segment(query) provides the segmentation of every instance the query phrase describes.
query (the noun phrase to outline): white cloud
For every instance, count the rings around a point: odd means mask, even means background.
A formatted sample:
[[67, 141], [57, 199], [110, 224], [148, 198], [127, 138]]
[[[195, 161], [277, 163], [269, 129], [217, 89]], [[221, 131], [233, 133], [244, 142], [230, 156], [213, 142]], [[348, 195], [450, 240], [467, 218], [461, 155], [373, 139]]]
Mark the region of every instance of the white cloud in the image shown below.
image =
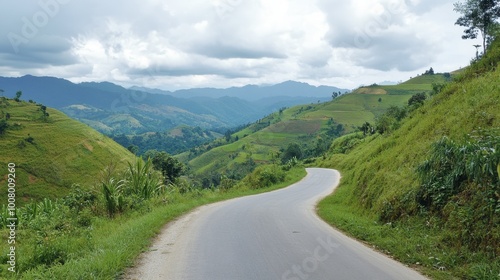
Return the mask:
[[[453, 0], [438, 2], [427, 0], [355, 0], [351, 1], [329, 0], [287, 0], [265, 1], [220, 0], [164, 1], [157, 0], [105, 1], [42, 0], [28, 3], [0, 2], [0, 11], [10, 11], [2, 16], [4, 24], [0, 28], [0, 75], [44, 74], [80, 81], [97, 81], [106, 80], [126, 85], [150, 86], [169, 89], [205, 86], [227, 87], [248, 84], [277, 83], [286, 80], [300, 80], [316, 84], [326, 84], [349, 87], [391, 79], [405, 79], [431, 66], [447, 72], [465, 65], [474, 54], [471, 42], [460, 40], [461, 29], [453, 25], [457, 17], [452, 8]], [[22, 35], [27, 20], [32, 22], [44, 12], [48, 19], [37, 27], [34, 35], [17, 45], [17, 53], [9, 40], [8, 34]]]

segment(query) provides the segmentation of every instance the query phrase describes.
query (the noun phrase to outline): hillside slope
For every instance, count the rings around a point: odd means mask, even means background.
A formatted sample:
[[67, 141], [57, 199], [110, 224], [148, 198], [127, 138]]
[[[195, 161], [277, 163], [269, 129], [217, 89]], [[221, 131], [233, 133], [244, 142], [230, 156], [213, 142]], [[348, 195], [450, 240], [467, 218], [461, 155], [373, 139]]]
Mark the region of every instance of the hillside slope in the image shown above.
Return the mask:
[[[326, 220], [360, 238], [372, 242], [395, 255], [401, 260], [413, 265], [421, 265], [424, 271], [439, 279], [449, 279], [453, 277], [472, 279], [491, 279], [500, 273], [499, 251], [500, 237], [499, 218], [500, 208], [497, 164], [500, 134], [500, 70], [497, 65], [500, 60], [500, 45], [498, 40], [486, 58], [467, 69], [457, 81], [451, 84], [404, 120], [400, 128], [388, 135], [360, 136], [347, 136], [333, 143], [329, 158], [320, 161], [320, 166], [340, 169], [343, 175], [341, 186], [334, 195], [321, 202], [320, 213]], [[437, 181], [446, 178], [455, 178], [441, 185], [434, 181], [426, 186], [422, 181], [422, 176], [438, 176]], [[428, 166], [437, 155], [441, 155], [441, 163], [426, 171], [424, 163]], [[469, 174], [467, 170], [473, 170], [481, 174], [478, 179]], [[453, 157], [451, 145], [457, 145], [457, 159]], [[495, 161], [494, 168], [483, 164], [484, 160]], [[443, 150], [439, 150], [443, 143], [449, 146]], [[458, 157], [469, 157], [466, 163]], [[493, 148], [483, 144], [493, 142]], [[471, 147], [479, 147], [475, 153]], [[351, 148], [343, 149], [346, 145]]]
[[[198, 174], [223, 173], [231, 175], [234, 170], [245, 170], [255, 164], [263, 164], [278, 160], [286, 148], [291, 144], [296, 143], [300, 145], [304, 157], [321, 156], [326, 150], [333, 139], [341, 135], [355, 131], [365, 122], [374, 122], [376, 117], [384, 112], [391, 106], [405, 106], [414, 91], [410, 90], [405, 94], [369, 94], [355, 92], [342, 95], [329, 102], [300, 105], [289, 108], [284, 108], [254, 123], [243, 129], [232, 134], [230, 141], [219, 139], [209, 144], [176, 156]], [[238, 173], [236, 177], [243, 175]]]
[[[16, 164], [17, 196], [24, 200], [60, 197], [67, 194], [72, 184], [79, 184], [83, 187], [88, 187], [95, 183], [100, 172], [112, 162], [124, 166], [126, 161], [133, 161], [135, 156], [109, 138], [92, 129], [86, 125], [71, 119], [62, 113], [54, 109], [47, 109], [48, 117], [44, 117], [41, 107], [33, 103], [19, 102], [10, 99], [0, 98], [0, 119], [5, 119], [9, 115], [7, 122], [8, 128], [0, 137], [0, 167], [0, 184], [6, 185], [6, 176], [8, 163]], [[6, 197], [6, 189], [2, 188], [0, 196]]]
[[406, 94], [415, 94], [421, 92], [430, 93], [433, 89], [433, 84], [442, 84], [450, 81], [455, 74], [453, 73], [438, 73], [436, 74], [424, 74], [410, 79], [402, 83], [395, 85], [378, 85], [364, 86], [359, 88], [354, 92], [362, 94], [387, 94], [391, 95]]

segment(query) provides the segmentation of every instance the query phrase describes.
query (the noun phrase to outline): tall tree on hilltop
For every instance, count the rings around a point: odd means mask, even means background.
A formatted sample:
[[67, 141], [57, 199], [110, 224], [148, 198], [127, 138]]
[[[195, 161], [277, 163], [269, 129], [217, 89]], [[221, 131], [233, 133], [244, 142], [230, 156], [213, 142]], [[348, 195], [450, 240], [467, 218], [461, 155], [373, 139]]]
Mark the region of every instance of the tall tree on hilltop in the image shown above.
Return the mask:
[[17, 91], [16, 93], [16, 97], [13, 99], [17, 102], [20, 102], [20, 98], [22, 95], [22, 91]]
[[465, 2], [459, 2], [454, 4], [454, 10], [463, 15], [457, 19], [456, 24], [467, 28], [464, 32], [463, 39], [476, 39], [481, 32], [483, 43], [483, 53], [486, 53], [488, 41], [491, 39], [494, 27], [497, 23], [497, 19], [500, 18], [500, 0], [465, 0]]

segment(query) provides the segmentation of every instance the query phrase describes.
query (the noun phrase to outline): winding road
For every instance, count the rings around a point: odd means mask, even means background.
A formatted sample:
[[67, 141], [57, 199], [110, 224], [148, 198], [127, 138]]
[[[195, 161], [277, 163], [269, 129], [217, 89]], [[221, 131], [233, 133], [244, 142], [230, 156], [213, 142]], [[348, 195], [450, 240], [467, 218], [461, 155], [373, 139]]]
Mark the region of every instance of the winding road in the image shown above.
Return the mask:
[[142, 256], [137, 265], [127, 273], [126, 279], [220, 280], [267, 280], [346, 279], [350, 280], [425, 279], [422, 275], [380, 253], [376, 252], [359, 242], [345, 236], [318, 218], [315, 213], [315, 205], [319, 199], [331, 193], [340, 181], [340, 174], [336, 171], [328, 169], [310, 168], [306, 177], [301, 181], [287, 188], [263, 194], [234, 199], [201, 207], [173, 223], [166, 226], [149, 251]]

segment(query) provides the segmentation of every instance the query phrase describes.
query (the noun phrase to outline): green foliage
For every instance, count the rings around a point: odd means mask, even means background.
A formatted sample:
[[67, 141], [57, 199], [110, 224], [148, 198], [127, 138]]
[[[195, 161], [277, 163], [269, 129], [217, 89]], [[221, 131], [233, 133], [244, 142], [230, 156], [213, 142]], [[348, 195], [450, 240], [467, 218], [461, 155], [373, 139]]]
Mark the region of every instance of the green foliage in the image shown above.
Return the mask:
[[162, 184], [161, 176], [153, 169], [153, 161], [149, 158], [146, 162], [141, 159], [137, 159], [134, 164], [128, 163], [129, 167], [126, 173], [126, 179], [125, 184], [126, 188], [124, 194], [134, 194], [142, 199], [147, 200], [159, 194], [163, 191], [164, 187]]
[[476, 183], [490, 189], [489, 193], [485, 193], [485, 200], [492, 202], [488, 207], [500, 213], [500, 208], [497, 195], [500, 191], [500, 182], [496, 168], [500, 160], [500, 136], [488, 134], [486, 135], [481, 135], [480, 138], [473, 138], [465, 142], [460, 144], [446, 137], [433, 144], [430, 158], [418, 167], [418, 173], [423, 183], [417, 194], [417, 199], [421, 205], [430, 210], [440, 211], [450, 200], [454, 196], [460, 193], [464, 189], [466, 184]]
[[293, 157], [282, 166], [282, 169], [285, 171], [289, 171], [293, 168], [299, 165], [300, 162], [299, 161], [296, 157]]
[[455, 246], [466, 246], [473, 250], [482, 250], [494, 256], [500, 255], [500, 249], [496, 245], [500, 243], [500, 230], [498, 226], [500, 222], [500, 181], [497, 167], [500, 161], [500, 136], [497, 131], [482, 131], [480, 135], [467, 140], [462, 143], [458, 143], [448, 138], [444, 138], [433, 144], [431, 157], [417, 168], [422, 184], [417, 193], [416, 198], [419, 204], [426, 210], [435, 212], [446, 220], [446, 227], [458, 233], [450, 238], [449, 242]]
[[246, 163], [249, 159], [256, 165], [272, 163], [286, 163], [293, 155], [281, 162], [282, 157], [289, 145], [294, 143], [298, 144], [301, 150], [302, 156], [294, 155], [299, 159], [304, 160], [323, 156], [328, 149], [334, 139], [348, 133], [355, 131], [366, 122], [374, 123], [375, 117], [382, 114], [391, 106], [400, 107], [406, 105], [412, 92], [431, 91], [431, 82], [444, 81], [442, 75], [437, 75], [416, 79], [414, 83], [394, 86], [402, 93], [398, 95], [383, 95], [383, 102], [377, 102], [381, 95], [355, 92], [350, 94], [343, 94], [330, 102], [312, 105], [291, 107], [266, 117], [237, 131], [232, 131], [232, 138], [229, 143], [221, 138], [210, 143], [175, 156], [186, 165], [187, 170], [192, 170], [195, 174], [197, 180], [202, 181], [204, 187], [216, 186], [220, 181], [220, 174], [224, 174], [233, 179], [240, 179], [253, 170], [255, 166]]
[[432, 96], [439, 94], [444, 88], [446, 85], [447, 84], [437, 83], [433, 83], [432, 86], [432, 92], [429, 94]]
[[363, 132], [363, 135], [373, 134], [375, 133], [375, 129], [369, 122], [365, 122], [359, 129]]
[[455, 24], [465, 27], [463, 39], [476, 39], [478, 36], [480, 32], [483, 40], [484, 54], [487, 50], [487, 41], [495, 34], [492, 34], [492, 27], [496, 25], [497, 18], [500, 18], [500, 2], [497, 0], [465, 0], [465, 2], [461, 2], [455, 3], [455, 11], [459, 12], [462, 16], [458, 18]]
[[493, 71], [497, 68], [500, 61], [500, 37], [497, 37], [490, 46], [488, 52], [479, 60], [475, 61], [468, 67], [464, 70], [462, 74], [457, 77], [457, 82], [464, 82], [468, 80], [475, 79], [484, 74]]
[[35, 264], [47, 266], [56, 265], [56, 264], [63, 265], [68, 257], [66, 248], [63, 247], [62, 244], [52, 241], [44, 240], [38, 244], [35, 248], [33, 261]]
[[127, 148], [127, 150], [131, 152], [132, 154], [136, 155], [138, 153], [139, 149], [139, 147], [135, 145], [129, 145]]
[[222, 175], [219, 186], [219, 189], [223, 191], [226, 191], [234, 187], [237, 183], [237, 181], [229, 178], [226, 176]]
[[113, 139], [124, 147], [137, 147], [137, 149], [131, 150], [132, 153], [140, 155], [144, 154], [149, 150], [153, 150], [164, 151], [170, 154], [176, 154], [187, 151], [196, 147], [207, 143], [217, 138], [218, 134], [214, 132], [197, 127], [189, 127], [183, 126], [181, 127], [174, 128], [168, 131], [161, 132], [140, 134], [129, 136], [122, 134], [112, 136]]
[[[285, 182], [267, 189], [251, 190], [247, 187], [233, 188], [226, 191], [193, 189], [183, 194], [177, 192], [173, 190], [158, 200], [151, 200], [152, 210], [145, 212], [131, 210], [112, 219], [101, 216], [102, 212], [94, 212], [87, 208], [83, 209], [78, 215], [74, 212], [61, 201], [57, 202], [57, 210], [49, 217], [42, 213], [29, 223], [25, 223], [22, 219], [18, 232], [22, 239], [22, 244], [18, 244], [18, 264], [16, 277], [20, 279], [114, 279], [122, 277], [125, 270], [144, 249], [148, 246], [152, 239], [165, 224], [201, 205], [241, 196], [255, 194], [285, 186], [297, 181], [305, 176], [305, 170], [296, 168], [290, 171]], [[11, 273], [7, 271], [6, 254], [0, 257], [0, 278], [4, 279], [12, 277]], [[8, 250], [4, 241], [0, 246], [3, 251]], [[0, 232], [5, 235], [7, 231]]]
[[408, 100], [408, 106], [414, 106], [418, 107], [422, 105], [424, 105], [423, 104], [427, 98], [426, 94], [424, 93], [418, 93], [414, 95]]
[[[150, 158], [146, 162], [139, 158], [133, 163], [128, 162], [128, 168], [123, 175], [123, 179], [120, 180], [116, 179], [115, 165], [110, 165], [104, 170], [101, 182], [101, 188], [102, 198], [107, 213], [109, 217], [113, 218], [116, 214], [123, 213], [128, 209], [139, 208], [144, 201], [147, 201], [163, 193], [165, 187], [162, 183], [161, 175], [153, 169], [153, 164]], [[78, 198], [88, 200], [90, 197]], [[88, 196], [87, 193], [82, 195]]]
[[4, 119], [0, 119], [0, 135], [4, 134], [9, 126], [6, 120]]
[[[5, 165], [14, 160], [19, 169], [16, 170], [19, 184], [26, 187], [17, 189], [17, 195], [26, 199], [19, 199], [19, 207], [31, 200], [41, 201], [45, 198], [62, 198], [70, 193], [72, 184], [78, 184], [87, 190], [98, 183], [98, 175], [105, 167], [108, 162], [115, 161], [120, 169], [126, 167], [126, 162], [135, 160], [134, 156], [115, 142], [83, 124], [73, 120], [57, 110], [47, 108], [47, 112], [50, 112], [50, 122], [46, 122], [40, 119], [42, 113], [38, 105], [26, 102], [10, 102], [7, 109], [11, 116], [7, 133], [1, 136], [0, 147], [0, 163]], [[3, 184], [6, 170], [0, 168], [0, 184]], [[0, 188], [0, 196], [7, 197], [7, 188]]]
[[408, 110], [408, 116], [400, 121], [399, 127], [387, 135], [364, 136], [361, 132], [356, 135], [348, 135], [335, 140], [330, 151], [338, 153], [353, 147], [343, 154], [333, 154], [322, 160], [324, 166], [340, 169], [343, 176], [340, 188], [320, 205], [322, 217], [359, 238], [376, 245], [380, 250], [388, 251], [399, 260], [423, 270], [427, 274], [438, 279], [495, 279], [500, 271], [500, 231], [499, 198], [499, 154], [500, 101], [498, 82], [500, 78], [500, 41], [496, 40], [483, 58], [462, 71], [454, 81], [448, 84], [416, 110]]
[[22, 95], [22, 91], [18, 91], [17, 90], [16, 95], [14, 99], [16, 102], [20, 102], [20, 99]]
[[[401, 120], [405, 118], [407, 114], [406, 108], [402, 107], [390, 106], [384, 114], [381, 115], [376, 118], [375, 128], [378, 133], [382, 134], [391, 132], [399, 128]], [[368, 132], [368, 130], [373, 131], [368, 122], [361, 128]]]
[[299, 159], [299, 160], [302, 159], [303, 153], [301, 148], [299, 144], [295, 143], [292, 143], [288, 145], [288, 146], [283, 152], [281, 159], [282, 163], [286, 163], [290, 160], [294, 158]]
[[[188, 194], [196, 191], [200, 189], [197, 187], [192, 183], [187, 180], [183, 179], [180, 179], [168, 184], [168, 186], [167, 186], [169, 190], [182, 195]], [[210, 188], [205, 188], [208, 189]]]
[[113, 178], [108, 178], [110, 179], [101, 183], [101, 184], [104, 201], [106, 210], [109, 216], [109, 217], [113, 218], [116, 214], [124, 211], [126, 206], [123, 191], [124, 186], [125, 182], [122, 180], [117, 180]]
[[272, 164], [274, 165], [269, 165], [261, 166], [257, 167], [253, 172], [243, 179], [243, 182], [247, 185], [252, 189], [259, 189], [268, 187], [274, 184], [280, 183], [285, 180], [286, 174], [284, 170], [280, 166]]
[[431, 67], [428, 71], [427, 69], [423, 75], [434, 75], [435, 73], [433, 68]]
[[161, 172], [164, 178], [164, 183], [167, 184], [174, 182], [179, 177], [182, 175], [185, 169], [184, 165], [178, 160], [165, 152], [160, 152], [153, 150], [151, 150], [147, 152], [146, 151], [145, 156], [150, 159], [155, 169]]
[[335, 140], [332, 144], [330, 148], [330, 153], [335, 154], [346, 154], [353, 149], [363, 142], [365, 135], [358, 133], [353, 133], [346, 135]]

